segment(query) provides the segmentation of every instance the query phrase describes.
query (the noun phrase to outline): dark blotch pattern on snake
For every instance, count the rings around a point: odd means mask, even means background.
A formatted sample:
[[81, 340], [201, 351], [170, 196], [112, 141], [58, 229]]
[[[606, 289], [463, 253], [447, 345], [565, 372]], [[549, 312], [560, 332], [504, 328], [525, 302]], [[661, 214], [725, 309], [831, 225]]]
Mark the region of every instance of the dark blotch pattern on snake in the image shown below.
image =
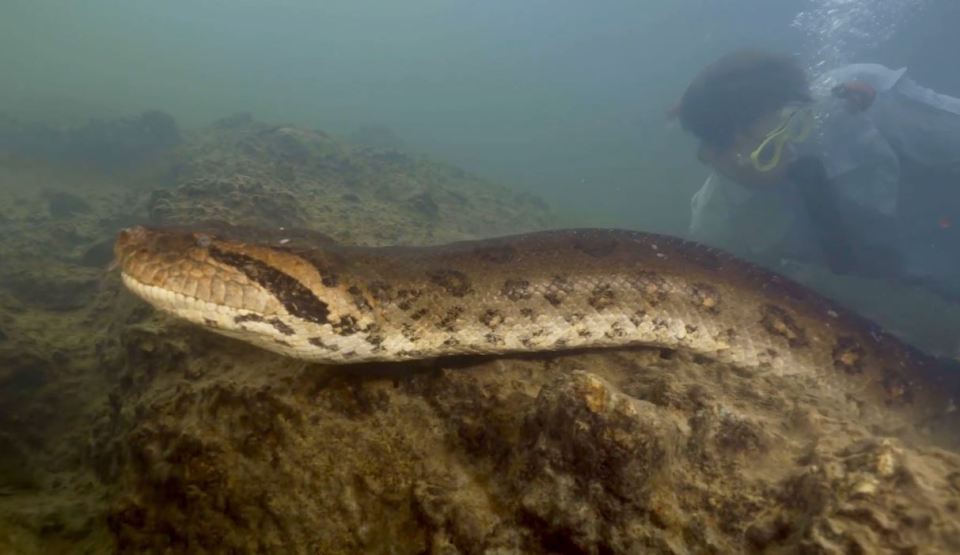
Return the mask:
[[937, 371], [936, 362], [806, 288], [714, 249], [671, 237], [617, 230], [560, 230], [426, 247], [354, 247], [321, 240], [289, 248], [286, 230], [241, 231], [223, 226], [216, 230], [131, 228], [121, 233], [115, 248], [126, 286], [155, 307], [214, 331], [285, 355], [328, 364], [402, 360], [469, 354], [496, 354], [642, 345], [691, 354], [691, 360], [714, 360], [742, 368], [784, 376], [800, 375], [845, 383], [852, 398], [873, 397], [891, 410], [908, 410], [927, 419], [953, 419], [957, 377]]

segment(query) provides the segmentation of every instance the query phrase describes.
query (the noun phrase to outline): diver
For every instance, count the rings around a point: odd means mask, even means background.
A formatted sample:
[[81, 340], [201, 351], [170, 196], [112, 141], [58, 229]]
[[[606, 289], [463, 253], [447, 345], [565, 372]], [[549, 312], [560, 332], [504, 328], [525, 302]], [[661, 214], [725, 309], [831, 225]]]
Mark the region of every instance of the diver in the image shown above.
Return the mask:
[[729, 251], [775, 269], [795, 262], [827, 266], [834, 273], [895, 280], [923, 286], [953, 300], [960, 300], [960, 100], [920, 86], [901, 69], [895, 70], [876, 64], [855, 64], [834, 69], [811, 82], [794, 58], [779, 54], [745, 49], [727, 55], [700, 71], [671, 112], [699, 141], [698, 158], [713, 171], [692, 199], [691, 238]]

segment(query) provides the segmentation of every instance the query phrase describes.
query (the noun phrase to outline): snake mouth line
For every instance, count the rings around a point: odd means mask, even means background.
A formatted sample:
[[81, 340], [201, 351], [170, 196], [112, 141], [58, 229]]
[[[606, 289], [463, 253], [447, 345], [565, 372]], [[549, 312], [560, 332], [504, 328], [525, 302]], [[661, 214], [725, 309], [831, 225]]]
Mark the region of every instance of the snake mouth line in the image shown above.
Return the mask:
[[236, 323], [237, 318], [250, 312], [220, 304], [205, 301], [199, 298], [141, 282], [126, 272], [121, 272], [121, 278], [126, 287], [137, 296], [166, 313], [185, 319], [191, 322], [212, 328], [219, 333], [237, 337], [239, 333], [243, 331]]
[[[294, 333], [290, 320], [285, 321], [279, 316], [264, 317], [257, 312], [206, 301], [199, 298], [141, 282], [129, 274], [121, 272], [121, 278], [126, 287], [138, 297], [164, 312], [198, 325], [218, 334], [240, 340], [283, 355], [321, 363], [338, 362], [341, 357], [315, 352], [316, 348], [305, 333]], [[351, 350], [349, 345], [343, 351]]]
[[208, 302], [194, 296], [187, 295], [157, 286], [147, 284], [125, 272], [121, 272], [121, 278], [125, 286], [148, 302], [169, 311], [184, 309], [190, 310], [194, 305], [199, 311], [218, 313], [225, 313], [240, 312], [224, 305]]

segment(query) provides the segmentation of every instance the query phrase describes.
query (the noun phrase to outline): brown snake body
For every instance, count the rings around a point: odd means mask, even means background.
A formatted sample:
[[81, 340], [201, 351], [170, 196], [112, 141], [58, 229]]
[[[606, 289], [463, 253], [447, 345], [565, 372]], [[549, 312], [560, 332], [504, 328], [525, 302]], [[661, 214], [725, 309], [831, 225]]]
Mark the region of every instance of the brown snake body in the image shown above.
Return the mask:
[[883, 411], [907, 416], [911, 425], [938, 427], [953, 436], [955, 415], [956, 378], [939, 370], [933, 360], [806, 288], [719, 251], [679, 239], [637, 232], [591, 229], [550, 231], [430, 247], [350, 247], [304, 232], [228, 228], [210, 231], [134, 228], [122, 232], [115, 247], [127, 288], [158, 308], [205, 327], [285, 355], [328, 364], [418, 359], [461, 354], [493, 354], [646, 345], [685, 351], [764, 374], [839, 385], [831, 390], [869, 418], [884, 421]]

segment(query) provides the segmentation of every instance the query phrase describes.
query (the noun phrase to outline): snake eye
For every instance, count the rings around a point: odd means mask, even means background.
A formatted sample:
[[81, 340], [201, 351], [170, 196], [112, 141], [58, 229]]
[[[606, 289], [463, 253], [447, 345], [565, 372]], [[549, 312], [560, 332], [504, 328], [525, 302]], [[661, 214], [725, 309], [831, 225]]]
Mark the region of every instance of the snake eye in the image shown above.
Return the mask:
[[197, 247], [206, 248], [210, 246], [211, 240], [210, 236], [205, 234], [195, 234], [195, 239]]

